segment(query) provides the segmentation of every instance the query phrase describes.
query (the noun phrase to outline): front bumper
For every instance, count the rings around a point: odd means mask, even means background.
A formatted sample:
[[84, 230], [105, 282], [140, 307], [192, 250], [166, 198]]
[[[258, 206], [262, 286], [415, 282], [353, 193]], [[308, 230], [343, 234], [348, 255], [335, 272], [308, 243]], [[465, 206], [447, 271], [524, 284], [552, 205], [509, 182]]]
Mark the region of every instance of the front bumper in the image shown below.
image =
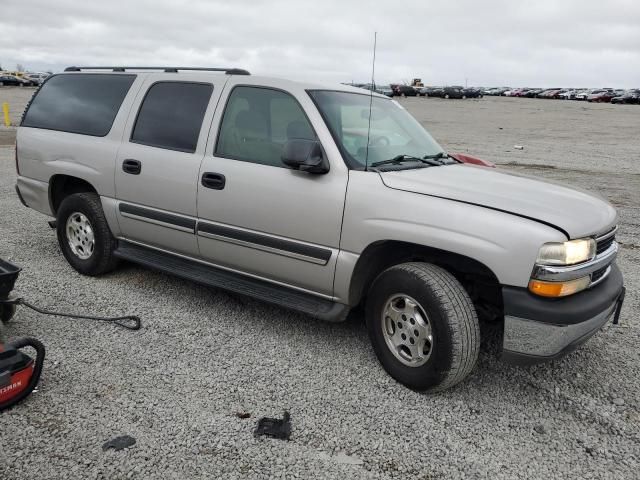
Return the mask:
[[553, 299], [538, 297], [523, 289], [508, 287], [503, 288], [505, 319], [502, 359], [510, 363], [531, 364], [556, 359], [574, 350], [596, 333], [621, 306], [624, 291], [622, 274], [616, 265], [612, 263], [610, 275], [597, 286], [568, 297]]

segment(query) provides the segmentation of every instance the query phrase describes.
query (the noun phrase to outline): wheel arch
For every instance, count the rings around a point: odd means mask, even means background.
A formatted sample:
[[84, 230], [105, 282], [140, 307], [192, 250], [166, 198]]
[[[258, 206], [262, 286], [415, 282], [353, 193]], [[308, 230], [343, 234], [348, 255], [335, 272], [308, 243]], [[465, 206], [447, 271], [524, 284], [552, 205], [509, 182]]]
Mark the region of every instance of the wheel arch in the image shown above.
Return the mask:
[[377, 276], [389, 267], [402, 263], [418, 261], [431, 263], [441, 267], [453, 274], [463, 285], [473, 300], [479, 314], [494, 319], [502, 316], [502, 296], [500, 283], [495, 273], [483, 263], [468, 256], [449, 251], [408, 242], [392, 240], [384, 240], [372, 243], [365, 248], [359, 257], [354, 268], [349, 286], [349, 304], [356, 306], [363, 302], [371, 285]]
[[97, 194], [97, 189], [88, 181], [79, 177], [63, 174], [56, 174], [51, 177], [49, 181], [49, 200], [51, 211], [55, 216], [60, 205], [65, 198], [72, 194], [86, 192], [92, 192]]

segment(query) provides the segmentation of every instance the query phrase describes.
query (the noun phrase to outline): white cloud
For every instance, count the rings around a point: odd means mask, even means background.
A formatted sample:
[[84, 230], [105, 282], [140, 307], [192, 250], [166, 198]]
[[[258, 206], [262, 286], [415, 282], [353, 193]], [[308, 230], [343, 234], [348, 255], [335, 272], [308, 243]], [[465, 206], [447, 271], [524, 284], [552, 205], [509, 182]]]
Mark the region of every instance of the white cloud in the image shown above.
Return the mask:
[[58, 0], [31, 0], [27, 2], [3, 2], [0, 17], [0, 64], [9, 69], [20, 63], [34, 70], [49, 69], [59, 70], [68, 65], [89, 64], [142, 64], [245, 67], [254, 73], [324, 81], [367, 81], [370, 76], [373, 32], [378, 30], [378, 60], [376, 69], [378, 81], [399, 81], [421, 76], [429, 84], [463, 84], [466, 78], [475, 85], [584, 86], [640, 87], [640, 2], [633, 0], [612, 0], [605, 2], [566, 0], [540, 0], [534, 3], [492, 0], [483, 1], [407, 0], [402, 2], [261, 0], [227, 2], [207, 1], [113, 0], [106, 2]]

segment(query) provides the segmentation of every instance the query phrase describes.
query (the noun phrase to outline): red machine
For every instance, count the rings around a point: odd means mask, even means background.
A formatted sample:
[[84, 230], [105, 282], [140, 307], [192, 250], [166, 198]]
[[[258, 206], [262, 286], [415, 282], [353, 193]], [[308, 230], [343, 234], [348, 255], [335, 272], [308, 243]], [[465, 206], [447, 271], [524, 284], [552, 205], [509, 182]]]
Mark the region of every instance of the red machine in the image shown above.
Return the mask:
[[[27, 397], [35, 388], [39, 380], [45, 356], [45, 349], [42, 343], [33, 338], [22, 338], [3, 344], [0, 337], [0, 411], [7, 409]], [[20, 271], [20, 268], [10, 263], [0, 259], [0, 323], [7, 323], [15, 314], [16, 305], [8, 298]], [[36, 353], [35, 360], [22, 350], [32, 347]]]
[[[5, 344], [0, 343], [0, 412], [16, 404], [32, 393], [39, 381], [45, 356], [45, 349], [42, 343], [32, 338], [21, 338]], [[36, 352], [35, 360], [21, 350], [31, 346]]]

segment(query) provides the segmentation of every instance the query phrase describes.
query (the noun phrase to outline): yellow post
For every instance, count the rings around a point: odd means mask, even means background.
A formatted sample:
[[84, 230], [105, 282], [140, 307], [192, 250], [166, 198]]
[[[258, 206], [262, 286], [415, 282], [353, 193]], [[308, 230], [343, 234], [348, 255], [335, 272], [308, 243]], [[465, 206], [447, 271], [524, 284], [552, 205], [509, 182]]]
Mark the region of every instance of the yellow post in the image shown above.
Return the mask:
[[11, 126], [11, 124], [9, 114], [9, 104], [6, 102], [5, 101], [2, 105], [3, 112], [4, 114], [4, 122], [7, 127]]

